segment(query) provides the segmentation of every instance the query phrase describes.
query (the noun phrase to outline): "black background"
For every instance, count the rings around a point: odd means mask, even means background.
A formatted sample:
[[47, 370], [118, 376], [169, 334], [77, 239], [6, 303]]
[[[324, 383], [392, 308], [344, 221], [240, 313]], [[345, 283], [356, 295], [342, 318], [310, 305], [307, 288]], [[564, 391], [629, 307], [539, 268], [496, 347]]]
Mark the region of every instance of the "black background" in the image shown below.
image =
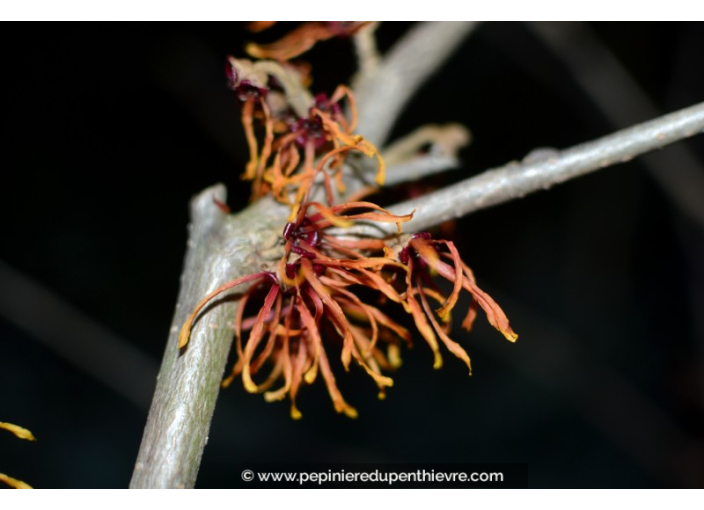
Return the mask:
[[[512, 346], [481, 320], [471, 335], [453, 334], [472, 356], [474, 376], [448, 354], [443, 371], [433, 371], [431, 354], [421, 340], [406, 355], [386, 401], [378, 402], [373, 382], [358, 370], [337, 376], [344, 395], [361, 413], [356, 421], [335, 414], [321, 382], [303, 390], [299, 402], [304, 419], [291, 421], [286, 403], [268, 404], [235, 385], [220, 395], [198, 482], [199, 487], [226, 487], [241, 475], [231, 466], [249, 462], [528, 462], [531, 487], [664, 487], [702, 485], [704, 469], [703, 427], [704, 357], [702, 227], [683, 214], [637, 160], [465, 218], [454, 225], [457, 245], [481, 284], [501, 304], [521, 338]], [[158, 363], [170, 325], [185, 245], [189, 197], [216, 181], [227, 184], [233, 210], [244, 206], [249, 190], [238, 178], [248, 156], [237, 109], [223, 74], [226, 54], [242, 55], [243, 44], [251, 38], [240, 22], [213, 24], [136, 24], [28, 25], [3, 50], [0, 260], [37, 282]], [[463, 122], [474, 132], [473, 144], [462, 153], [464, 168], [426, 183], [436, 187], [521, 157], [537, 146], [567, 147], [616, 130], [594, 106], [562, 64], [524, 24], [496, 23], [480, 27], [411, 103], [395, 128], [398, 136], [428, 122]], [[29, 427], [40, 440], [31, 444], [0, 434], [0, 470], [40, 487], [123, 487], [128, 484], [145, 421], [151, 386], [130, 401], [90, 374], [94, 360], [65, 361], [60, 341], [51, 348], [26, 332], [7, 310], [0, 310], [0, 419]], [[698, 102], [704, 97], [702, 24], [597, 24], [590, 25], [664, 113]], [[313, 66], [314, 90], [330, 92], [354, 71], [351, 42], [335, 39], [316, 48], [307, 57]], [[389, 22], [380, 29], [380, 46], [386, 50], [409, 25]], [[41, 324], [48, 316], [39, 302], [22, 313]], [[135, 373], [135, 366], [120, 366], [125, 376], [154, 381], [155, 373]], [[257, 37], [267, 41], [291, 29], [285, 24]], [[686, 142], [701, 160], [704, 156], [703, 138]], [[71, 330], [49, 322], [59, 338], [73, 339]]]

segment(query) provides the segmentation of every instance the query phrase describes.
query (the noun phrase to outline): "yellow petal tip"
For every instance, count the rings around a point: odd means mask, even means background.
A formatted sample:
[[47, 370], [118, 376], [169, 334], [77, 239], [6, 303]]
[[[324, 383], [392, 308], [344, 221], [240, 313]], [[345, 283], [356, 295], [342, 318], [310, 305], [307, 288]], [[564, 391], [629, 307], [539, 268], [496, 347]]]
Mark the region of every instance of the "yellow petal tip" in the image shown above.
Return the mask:
[[307, 371], [304, 375], [304, 379], [307, 384], [312, 384], [315, 380], [317, 376], [317, 371], [314, 367]]
[[10, 486], [16, 489], [34, 489], [31, 486], [21, 481], [8, 476], [0, 472], [0, 480]]
[[190, 328], [183, 327], [181, 331], [179, 336], [179, 340], [178, 349], [182, 349], [188, 344], [190, 336]]
[[246, 391], [250, 393], [258, 393], [258, 388], [256, 384], [255, 384], [250, 380], [245, 379], [243, 380], [244, 386]]
[[356, 409], [348, 406], [343, 409], [343, 413], [348, 417], [354, 419], [358, 418], [358, 413]]
[[33, 434], [29, 430], [19, 426], [10, 423], [0, 422], [0, 427], [11, 432], [16, 436], [21, 439], [32, 441], [37, 441]]

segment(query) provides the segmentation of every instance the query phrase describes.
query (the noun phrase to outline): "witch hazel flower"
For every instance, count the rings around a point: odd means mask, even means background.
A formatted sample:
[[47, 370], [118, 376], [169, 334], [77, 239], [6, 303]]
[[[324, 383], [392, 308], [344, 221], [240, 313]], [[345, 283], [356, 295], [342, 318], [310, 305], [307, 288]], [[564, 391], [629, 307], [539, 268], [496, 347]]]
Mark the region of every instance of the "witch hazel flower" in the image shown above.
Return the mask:
[[[381, 399], [394, 380], [387, 374], [400, 366], [402, 344], [410, 345], [412, 336], [408, 329], [389, 317], [382, 302], [399, 304], [412, 318], [418, 330], [435, 355], [434, 368], [443, 366], [439, 343], [470, 367], [469, 357], [464, 349], [449, 337], [450, 317], [462, 288], [471, 294], [473, 300], [463, 324], [469, 330], [476, 315], [477, 304], [485, 311], [490, 323], [513, 342], [517, 337], [497, 304], [477, 286], [473, 275], [451, 242], [434, 240], [427, 234], [401, 236], [401, 225], [412, 218], [412, 214], [397, 216], [370, 202], [352, 202], [329, 207], [321, 203], [307, 202], [301, 207], [297, 221], [287, 223], [281, 234], [286, 246], [276, 272], [262, 272], [242, 277], [224, 284], [209, 295], [198, 305], [182, 328], [180, 339], [181, 349], [188, 344], [191, 327], [201, 310], [217, 296], [240, 285], [250, 284], [240, 295], [234, 326], [237, 361], [222, 386], [228, 386], [239, 376], [247, 392], [262, 393], [268, 402], [289, 398], [292, 418], [301, 418], [301, 413], [296, 403], [300, 389], [322, 376], [336, 411], [351, 417], [357, 417], [357, 411], [342, 396], [331, 368], [330, 356], [338, 355], [345, 372], [354, 364], [364, 370], [377, 386]], [[396, 223], [400, 234], [387, 240], [372, 238], [343, 238], [344, 230], [359, 221]], [[447, 297], [431, 279], [437, 275], [453, 283], [453, 291]], [[376, 292], [375, 303], [366, 302], [359, 297], [362, 287]], [[433, 309], [429, 302], [435, 302], [440, 308]], [[261, 376], [266, 366], [269, 375]]]
[[[462, 325], [467, 332], [471, 331], [477, 312], [477, 304], [484, 311], [490, 324], [504, 335], [507, 340], [515, 342], [518, 336], [512, 329], [504, 312], [490, 296], [478, 287], [472, 271], [461, 259], [458, 251], [451, 241], [432, 239], [430, 233], [422, 232], [412, 236], [398, 254], [399, 261], [406, 265], [404, 302], [406, 310], [412, 315], [418, 329], [434, 353], [434, 368], [442, 368], [442, 359], [438, 345], [437, 338], [456, 356], [465, 362], [471, 376], [471, 363], [466, 351], [458, 344], [449, 338], [448, 333], [452, 311], [456, 305], [461, 291], [465, 289], [470, 295], [472, 300]], [[432, 275], [440, 276], [454, 285], [450, 296], [445, 296], [433, 280]], [[441, 306], [433, 311], [430, 304], [431, 300]]]
[[[262, 393], [268, 402], [290, 397], [292, 418], [300, 418], [301, 414], [296, 404], [297, 395], [302, 385], [312, 384], [320, 374], [325, 382], [336, 411], [351, 417], [357, 417], [357, 411], [343, 399], [329, 363], [329, 350], [339, 348], [342, 365], [348, 371], [353, 360], [372, 378], [382, 396], [394, 382], [381, 371], [390, 368], [401, 341], [410, 341], [410, 333], [378, 308], [362, 302], [352, 290], [353, 285], [374, 286], [377, 278], [373, 271], [383, 262], [364, 256], [362, 250], [373, 246], [381, 250], [383, 241], [377, 240], [360, 241], [358, 245], [338, 242], [325, 231], [332, 226], [340, 228], [359, 220], [399, 223], [410, 220], [411, 215], [395, 216], [371, 203], [359, 202], [330, 207], [311, 202], [304, 205], [296, 223], [288, 223], [281, 234], [285, 242], [285, 253], [279, 263], [277, 272], [260, 272], [228, 282], [208, 295], [195, 309], [183, 327], [180, 336], [180, 348], [188, 344], [192, 325], [202, 308], [222, 293], [241, 285], [250, 284], [239, 298], [239, 307], [234, 321], [235, 343], [238, 359], [229, 377], [222, 384], [227, 387], [239, 375], [246, 390], [253, 393]], [[266, 365], [270, 373], [257, 383], [254, 379]], [[379, 348], [382, 343], [388, 344], [389, 356]], [[278, 389], [271, 389], [278, 380], [284, 380]]]
[[[227, 71], [228, 83], [242, 107], [242, 121], [250, 152], [250, 158], [242, 178], [253, 182], [253, 200], [267, 194], [292, 207], [294, 216], [299, 205], [306, 200], [307, 193], [319, 174], [326, 170], [325, 183], [329, 205], [332, 205], [333, 179], [338, 193], [345, 193], [341, 170], [347, 154], [357, 152], [369, 157], [376, 157], [378, 161], [377, 184], [384, 182], [384, 163], [375, 146], [355, 132], [357, 117], [354, 96], [346, 86], [340, 84], [329, 98], [324, 92], [313, 97], [304, 86], [305, 78], [291, 64], [268, 61], [252, 62], [248, 60], [229, 57]], [[264, 125], [263, 143], [260, 150], [256, 134], [257, 119]], [[349, 115], [345, 113], [342, 100], [346, 100]]]
[[[242, 106], [242, 120], [251, 154], [243, 178], [252, 182], [254, 200], [267, 195], [289, 206], [291, 212], [281, 232], [282, 256], [269, 269], [228, 281], [203, 298], [188, 318], [180, 331], [179, 348], [187, 349], [192, 328], [204, 307], [222, 294], [237, 288], [239, 305], [233, 323], [237, 361], [222, 385], [226, 387], [239, 378], [248, 393], [261, 393], [268, 402], [289, 399], [291, 416], [296, 420], [302, 416], [297, 404], [300, 389], [322, 378], [337, 412], [355, 418], [358, 411], [343, 398], [330, 362], [336, 356], [346, 372], [359, 367], [373, 380], [381, 399], [393, 385], [392, 372], [400, 367], [402, 347], [412, 343], [412, 333], [387, 311], [395, 307], [408, 314], [433, 355], [433, 368], [442, 368], [444, 349], [463, 361], [471, 374], [471, 360], [462, 345], [450, 338], [452, 314], [463, 291], [470, 295], [470, 304], [461, 326], [469, 332], [481, 308], [490, 324], [512, 342], [518, 338], [498, 304], [478, 286], [474, 276], [451, 241], [433, 239], [429, 233], [403, 234], [402, 225], [412, 219], [414, 213], [395, 215], [370, 201], [337, 202], [337, 197], [346, 195], [342, 167], [352, 164], [347, 158], [353, 152], [379, 160], [375, 183], [384, 184], [385, 163], [375, 146], [356, 133], [357, 115], [354, 95], [346, 86], [339, 86], [330, 96], [309, 94], [305, 69], [285, 61], [323, 39], [359, 30], [362, 25], [315, 22], [303, 25], [281, 41], [267, 46], [249, 46], [250, 55], [280, 60], [253, 61], [229, 57], [228, 82]], [[397, 234], [382, 238], [361, 236], [350, 228], [359, 223], [396, 223]], [[439, 140], [439, 128], [427, 128], [412, 138]], [[388, 155], [400, 159], [409, 149], [394, 145]], [[444, 279], [453, 286], [449, 294], [439, 282]], [[263, 125], [262, 144], [256, 135]], [[464, 141], [467, 130], [460, 130]]]

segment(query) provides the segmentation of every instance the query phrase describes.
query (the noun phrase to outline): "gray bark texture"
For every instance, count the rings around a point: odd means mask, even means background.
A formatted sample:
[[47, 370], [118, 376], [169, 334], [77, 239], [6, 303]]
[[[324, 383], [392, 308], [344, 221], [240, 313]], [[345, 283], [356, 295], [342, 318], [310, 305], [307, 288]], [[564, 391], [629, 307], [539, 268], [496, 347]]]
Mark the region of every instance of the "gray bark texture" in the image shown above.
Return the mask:
[[277, 238], [275, 234], [280, 232], [288, 210], [268, 200], [262, 200], [237, 215], [228, 216], [217, 207], [213, 199], [226, 201], [226, 191], [224, 185], [216, 185], [201, 192], [192, 202], [188, 244], [178, 300], [149, 415], [130, 487], [135, 488], [190, 488], [194, 486], [203, 451], [206, 444], [211, 421], [233, 336], [231, 325], [236, 305], [226, 297], [211, 304], [194, 324], [189, 345], [181, 353], [178, 348], [179, 331], [188, 316], [202, 298], [223, 283], [243, 275], [260, 271], [261, 258], [257, 256], [258, 250]]

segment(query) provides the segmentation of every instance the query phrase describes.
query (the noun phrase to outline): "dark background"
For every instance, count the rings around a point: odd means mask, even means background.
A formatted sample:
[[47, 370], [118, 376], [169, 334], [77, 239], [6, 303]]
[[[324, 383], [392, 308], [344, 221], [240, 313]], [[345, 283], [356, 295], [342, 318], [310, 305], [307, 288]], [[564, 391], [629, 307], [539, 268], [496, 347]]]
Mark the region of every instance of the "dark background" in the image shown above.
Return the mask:
[[[198, 482], [199, 487], [226, 487], [241, 475], [230, 467], [242, 462], [528, 462], [531, 487], [667, 487], [704, 485], [704, 322], [703, 226], [690, 219], [637, 160], [465, 218], [455, 225], [456, 242], [479, 282], [502, 305], [521, 339], [513, 346], [481, 320], [471, 334], [453, 333], [473, 358], [474, 376], [448, 353], [443, 371], [433, 371], [430, 351], [421, 341], [406, 356], [386, 401], [378, 402], [373, 382], [358, 370], [337, 376], [344, 395], [361, 413], [356, 421], [334, 413], [321, 380], [301, 393], [302, 421], [291, 421], [287, 403], [268, 404], [235, 385], [220, 395]], [[220, 24], [151, 24], [26, 26], [3, 52], [0, 284], [0, 419], [29, 427], [40, 440], [31, 444], [0, 433], [0, 470], [38, 487], [125, 487], [139, 446], [158, 363], [169, 329], [185, 247], [189, 197], [217, 181], [227, 184], [233, 210], [243, 207], [249, 190], [238, 178], [248, 156], [236, 106], [222, 73], [227, 53], [242, 56], [243, 43], [252, 38], [239, 22]], [[534, 147], [566, 147], [604, 135], [618, 128], [593, 104], [564, 66], [526, 24], [498, 23], [481, 26], [413, 101], [397, 125], [398, 136], [426, 122], [463, 122], [473, 131], [474, 141], [463, 153], [464, 168], [426, 184], [438, 186], [524, 156]], [[704, 27], [700, 24], [599, 24], [588, 26], [621, 61], [661, 112], [672, 111], [704, 99]], [[314, 49], [307, 58], [313, 64], [314, 90], [330, 92], [353, 73], [351, 42], [336, 39]], [[380, 46], [386, 50], [409, 26], [391, 22], [379, 29]], [[704, 138], [685, 142], [701, 161], [704, 156]], [[256, 37], [268, 41], [291, 28], [285, 25]], [[52, 294], [28, 293], [31, 281]]]

